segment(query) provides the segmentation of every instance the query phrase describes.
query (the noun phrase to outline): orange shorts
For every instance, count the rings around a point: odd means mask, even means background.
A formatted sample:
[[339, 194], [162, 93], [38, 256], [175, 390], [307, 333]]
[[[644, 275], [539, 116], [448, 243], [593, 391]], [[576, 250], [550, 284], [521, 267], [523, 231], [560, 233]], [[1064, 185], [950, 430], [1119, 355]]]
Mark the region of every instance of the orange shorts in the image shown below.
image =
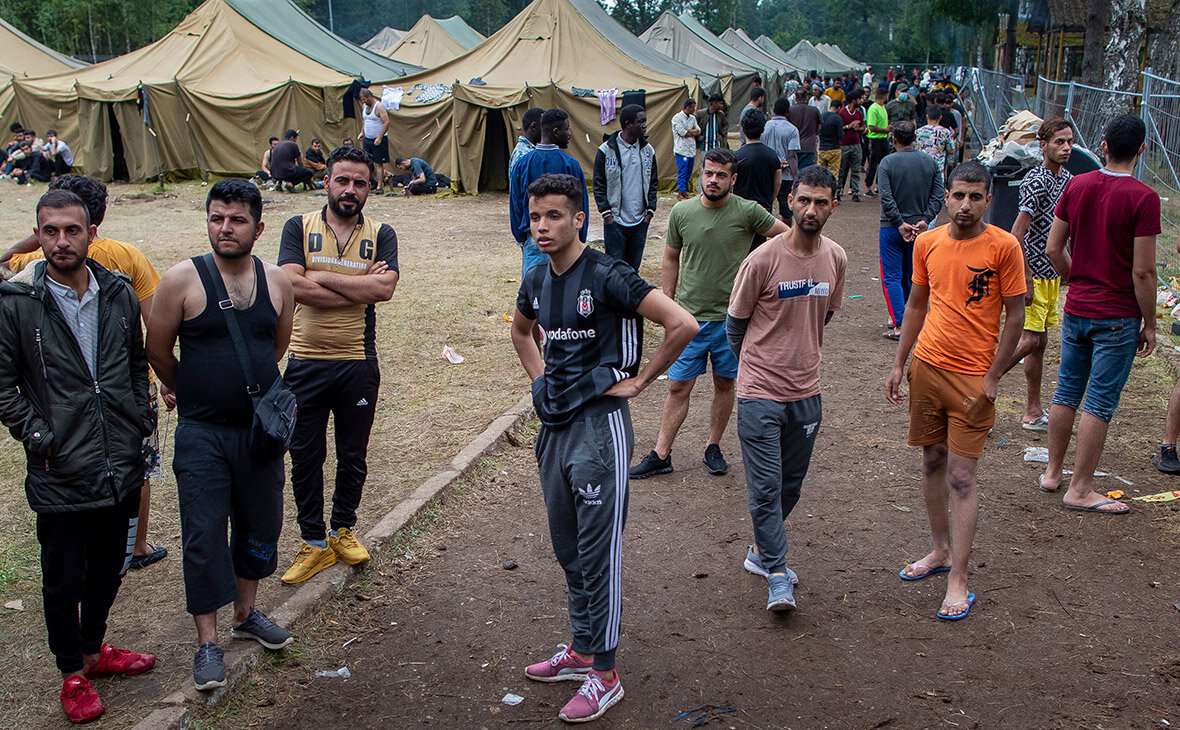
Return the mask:
[[909, 385], [910, 421], [907, 443], [912, 446], [927, 446], [946, 442], [950, 451], [965, 458], [981, 458], [988, 433], [994, 423], [995, 410], [993, 401], [986, 398], [983, 391], [983, 376], [958, 373], [939, 368], [914, 357], [906, 374]]

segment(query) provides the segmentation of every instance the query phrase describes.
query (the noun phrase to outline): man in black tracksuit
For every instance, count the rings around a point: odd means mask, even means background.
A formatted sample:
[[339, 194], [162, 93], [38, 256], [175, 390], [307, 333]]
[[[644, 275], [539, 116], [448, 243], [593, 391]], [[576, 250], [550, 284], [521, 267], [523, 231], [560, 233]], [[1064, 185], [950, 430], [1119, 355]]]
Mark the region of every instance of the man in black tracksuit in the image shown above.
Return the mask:
[[119, 650], [103, 642], [107, 617], [130, 561], [146, 464], [143, 441], [152, 432], [155, 418], [148, 399], [147, 361], [141, 333], [139, 301], [126, 276], [110, 272], [85, 256], [96, 231], [79, 196], [64, 190], [49, 190], [37, 204], [38, 234], [47, 261], [36, 263], [32, 284], [0, 283], [0, 420], [25, 447], [27, 459], [26, 496], [37, 517], [48, 644], [64, 677], [60, 700], [71, 722], [88, 722], [106, 709], [88, 679], [106, 674], [138, 674], [154, 667], [155, 656]]
[[593, 188], [595, 201], [604, 221], [604, 244], [607, 255], [624, 261], [637, 271], [642, 259], [649, 225], [656, 209], [658, 193], [658, 173], [654, 149], [646, 140], [646, 112], [637, 104], [628, 104], [620, 110], [619, 118], [621, 129], [608, 137], [598, 149], [593, 170]]

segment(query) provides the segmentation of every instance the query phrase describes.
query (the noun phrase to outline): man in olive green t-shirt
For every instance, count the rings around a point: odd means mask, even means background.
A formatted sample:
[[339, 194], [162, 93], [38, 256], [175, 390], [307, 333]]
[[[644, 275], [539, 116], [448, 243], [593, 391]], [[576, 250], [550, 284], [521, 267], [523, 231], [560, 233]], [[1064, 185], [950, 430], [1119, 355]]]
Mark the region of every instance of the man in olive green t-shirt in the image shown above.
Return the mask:
[[670, 213], [662, 270], [663, 293], [674, 298], [697, 319], [701, 330], [668, 371], [670, 389], [662, 409], [659, 432], [655, 448], [630, 470], [630, 477], [638, 479], [672, 472], [670, 448], [687, 414], [692, 389], [697, 377], [706, 371], [708, 360], [712, 359], [714, 390], [709, 433], [703, 461], [711, 474], [725, 474], [729, 469], [718, 445], [734, 406], [734, 382], [739, 364], [727, 342], [725, 323], [729, 301], [737, 271], [750, 250], [755, 234], [769, 238], [789, 230], [787, 226], [756, 203], [730, 194], [736, 177], [736, 156], [727, 149], [712, 149], [705, 154], [701, 177], [702, 195], [677, 204]]

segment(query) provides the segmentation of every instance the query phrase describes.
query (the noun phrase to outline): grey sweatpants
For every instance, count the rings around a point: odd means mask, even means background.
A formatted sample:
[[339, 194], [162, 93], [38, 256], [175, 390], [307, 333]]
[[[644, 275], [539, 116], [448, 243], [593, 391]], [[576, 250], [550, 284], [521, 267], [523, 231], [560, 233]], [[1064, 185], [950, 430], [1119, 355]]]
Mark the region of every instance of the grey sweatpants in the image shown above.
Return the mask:
[[614, 668], [621, 613], [621, 560], [622, 536], [627, 512], [628, 474], [634, 439], [627, 401], [616, 398], [600, 398], [584, 408], [570, 423], [560, 427], [540, 427], [535, 449], [555, 555], [566, 574], [573, 651], [595, 654], [594, 668], [605, 672]]
[[772, 574], [785, 572], [785, 557], [788, 547], [784, 521], [800, 498], [802, 484], [808, 470], [815, 441], [822, 418], [821, 399], [819, 394], [800, 401], [782, 402], [759, 399], [738, 399], [738, 432], [741, 444], [755, 542], [763, 568]]

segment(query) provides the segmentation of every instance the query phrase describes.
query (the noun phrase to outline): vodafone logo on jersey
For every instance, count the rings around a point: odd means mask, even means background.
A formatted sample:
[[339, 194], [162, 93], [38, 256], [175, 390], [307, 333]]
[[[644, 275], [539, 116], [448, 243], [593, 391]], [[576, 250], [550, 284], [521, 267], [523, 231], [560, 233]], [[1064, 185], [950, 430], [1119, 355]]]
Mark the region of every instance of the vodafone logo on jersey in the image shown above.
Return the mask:
[[595, 339], [597, 334], [595, 329], [578, 330], [571, 328], [557, 328], [559, 329], [543, 331], [547, 340], [563, 341]]

